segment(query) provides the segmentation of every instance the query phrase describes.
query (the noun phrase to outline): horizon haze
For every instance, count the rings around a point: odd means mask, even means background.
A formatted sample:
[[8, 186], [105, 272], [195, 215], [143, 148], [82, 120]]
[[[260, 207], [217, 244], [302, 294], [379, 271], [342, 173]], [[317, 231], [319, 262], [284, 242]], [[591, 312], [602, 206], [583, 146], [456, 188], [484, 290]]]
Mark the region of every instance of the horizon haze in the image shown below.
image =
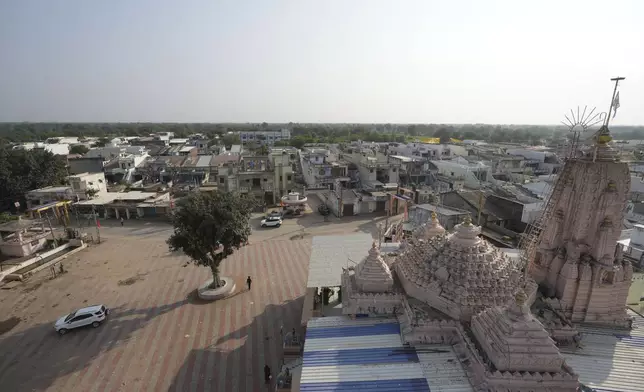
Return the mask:
[[598, 0], [530, 3], [501, 0], [481, 2], [470, 0], [448, 2], [426, 1], [270, 1], [147, 0], [102, 2], [26, 0], [7, 0], [0, 5], [0, 122], [71, 122], [348, 123], [520, 124], [557, 125], [571, 108], [587, 105], [607, 112], [613, 87], [610, 77], [627, 77], [620, 85], [620, 108], [611, 125], [644, 125], [644, 91], [644, 23], [644, 3], [633, 0], [617, 0], [609, 5]]

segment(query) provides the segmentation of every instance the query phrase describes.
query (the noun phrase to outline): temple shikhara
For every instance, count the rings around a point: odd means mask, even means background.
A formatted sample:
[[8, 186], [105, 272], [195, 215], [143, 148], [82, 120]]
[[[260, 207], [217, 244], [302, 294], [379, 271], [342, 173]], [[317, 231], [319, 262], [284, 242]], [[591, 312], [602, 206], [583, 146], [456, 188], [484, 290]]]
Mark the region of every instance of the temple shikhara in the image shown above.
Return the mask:
[[[607, 119], [595, 134], [592, 144], [567, 160], [546, 203], [538, 233], [527, 239], [520, 258], [511, 258], [480, 236], [481, 228], [473, 224], [469, 216], [449, 233], [443, 228], [434, 214], [430, 220], [402, 242], [396, 255], [384, 257], [375, 241], [366, 258], [342, 272], [342, 313], [358, 320], [382, 317], [396, 318], [404, 346], [429, 350], [433, 347], [448, 347], [455, 352], [458, 363], [466, 375], [472, 391], [581, 391], [578, 369], [568, 362], [564, 353], [577, 351], [593, 342], [585, 342], [583, 331], [589, 328], [619, 328], [629, 332], [632, 322], [625, 305], [633, 273], [632, 264], [623, 260], [618, 243], [630, 186], [629, 169], [610, 145], [611, 138]], [[416, 386], [416, 390], [431, 390]]]

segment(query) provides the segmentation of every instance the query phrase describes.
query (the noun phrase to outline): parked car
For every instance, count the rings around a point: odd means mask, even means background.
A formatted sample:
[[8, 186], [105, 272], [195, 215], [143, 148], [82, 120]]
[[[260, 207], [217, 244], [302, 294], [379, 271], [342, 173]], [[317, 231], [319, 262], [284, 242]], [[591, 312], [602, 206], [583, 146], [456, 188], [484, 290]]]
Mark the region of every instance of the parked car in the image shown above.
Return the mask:
[[267, 216], [266, 218], [261, 221], [261, 227], [280, 227], [282, 223], [282, 219], [279, 217], [275, 217]]
[[90, 325], [95, 328], [99, 326], [106, 319], [109, 314], [109, 309], [103, 305], [95, 305], [79, 309], [57, 320], [54, 327], [57, 332], [62, 335], [66, 334], [69, 330]]
[[269, 217], [275, 217], [282, 218], [283, 216], [282, 212], [277, 210], [273, 210], [266, 216]]

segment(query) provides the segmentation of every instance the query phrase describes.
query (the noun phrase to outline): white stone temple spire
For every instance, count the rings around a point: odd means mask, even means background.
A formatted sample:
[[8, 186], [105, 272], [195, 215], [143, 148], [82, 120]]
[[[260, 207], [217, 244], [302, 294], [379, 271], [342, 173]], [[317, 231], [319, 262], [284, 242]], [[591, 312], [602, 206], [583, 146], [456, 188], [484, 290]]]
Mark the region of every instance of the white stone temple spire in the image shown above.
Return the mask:
[[441, 225], [435, 212], [432, 212], [430, 221], [424, 224], [416, 229], [413, 236], [418, 239], [428, 240], [432, 238], [445, 233], [445, 228]]
[[490, 360], [499, 371], [512, 371], [547, 372], [557, 373], [562, 371], [565, 360], [543, 326], [531, 313], [527, 303], [527, 295], [522, 290], [517, 293], [514, 303], [505, 308], [495, 307], [485, 310], [472, 318], [472, 332]]
[[362, 292], [387, 292], [392, 290], [393, 286], [393, 278], [389, 268], [381, 256], [380, 251], [375, 242], [374, 241], [367, 257], [357, 265], [355, 272], [355, 276], [356, 284]]

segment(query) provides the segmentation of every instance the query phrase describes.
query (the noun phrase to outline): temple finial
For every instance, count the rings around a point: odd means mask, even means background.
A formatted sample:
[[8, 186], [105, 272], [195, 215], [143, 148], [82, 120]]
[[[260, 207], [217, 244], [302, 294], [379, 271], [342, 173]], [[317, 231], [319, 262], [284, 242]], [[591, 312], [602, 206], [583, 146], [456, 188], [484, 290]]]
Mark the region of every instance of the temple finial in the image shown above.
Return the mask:
[[463, 225], [467, 226], [471, 226], [472, 224], [472, 220], [470, 214], [467, 214], [463, 219]]
[[434, 222], [438, 221], [437, 220], [437, 215], [435, 211], [432, 211], [431, 216], [431, 220]]

